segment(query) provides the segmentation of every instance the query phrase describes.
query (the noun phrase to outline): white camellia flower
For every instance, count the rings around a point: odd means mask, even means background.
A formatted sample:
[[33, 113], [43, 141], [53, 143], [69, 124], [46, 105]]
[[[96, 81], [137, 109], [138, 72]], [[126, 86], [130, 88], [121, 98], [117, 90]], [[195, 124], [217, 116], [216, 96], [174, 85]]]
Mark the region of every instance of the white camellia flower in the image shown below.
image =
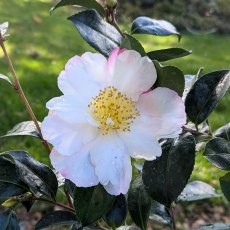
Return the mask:
[[115, 195], [127, 193], [132, 176], [131, 157], [152, 160], [161, 155], [162, 151], [158, 142], [158, 138], [175, 138], [181, 133], [181, 127], [185, 124], [186, 118], [184, 105], [182, 100], [175, 91], [165, 88], [150, 89], [156, 80], [157, 74], [153, 63], [147, 56], [143, 57], [136, 51], [116, 48], [111, 54], [108, 60], [101, 54], [87, 52], [81, 56], [76, 56], [70, 59], [58, 79], [58, 86], [64, 95], [51, 99], [47, 104], [49, 113], [42, 123], [42, 131], [44, 138], [52, 144], [53, 148], [50, 157], [52, 164], [57, 171], [80, 187], [89, 187], [101, 183], [108, 193]]

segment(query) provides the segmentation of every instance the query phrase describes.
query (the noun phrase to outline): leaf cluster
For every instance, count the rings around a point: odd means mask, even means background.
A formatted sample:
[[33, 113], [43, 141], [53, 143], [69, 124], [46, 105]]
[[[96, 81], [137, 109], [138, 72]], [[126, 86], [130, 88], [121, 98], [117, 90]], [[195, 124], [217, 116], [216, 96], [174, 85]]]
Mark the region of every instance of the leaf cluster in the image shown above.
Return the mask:
[[[221, 189], [226, 198], [230, 203], [230, 124], [224, 125], [212, 133], [208, 118], [223, 97], [230, 85], [230, 70], [220, 70], [201, 76], [201, 70], [194, 76], [185, 75], [180, 69], [175, 66], [161, 64], [175, 58], [185, 57], [193, 52], [178, 48], [171, 48], [160, 50], [146, 51], [138, 40], [138, 34], [146, 34], [146, 36], [165, 36], [176, 35], [180, 41], [181, 36], [175, 27], [168, 21], [152, 19], [147, 17], [138, 17], [132, 23], [130, 32], [123, 33], [118, 26], [115, 19], [115, 9], [101, 4], [94, 0], [87, 1], [77, 0], [62, 0], [52, 8], [51, 12], [63, 6], [72, 5], [80, 5], [83, 10], [68, 18], [74, 25], [85, 41], [103, 55], [108, 57], [114, 48], [118, 47], [137, 51], [143, 56], [148, 56], [153, 62], [156, 68], [158, 77], [156, 83], [150, 88], [166, 87], [176, 91], [184, 100], [188, 123], [183, 128], [182, 134], [178, 138], [160, 139], [163, 154], [155, 160], [143, 162], [143, 167], [133, 182], [127, 195], [112, 196], [106, 192], [102, 185], [85, 188], [76, 187], [70, 180], [58, 184], [57, 175], [47, 166], [37, 161], [27, 152], [20, 150], [11, 150], [0, 154], [0, 203], [9, 209], [0, 214], [0, 226], [4, 226], [4, 229], [19, 229], [19, 223], [14, 211], [19, 204], [24, 205], [28, 212], [35, 202], [48, 202], [52, 204], [61, 206], [64, 210], [51, 212], [43, 216], [36, 225], [35, 230], [62, 225], [69, 225], [71, 229], [102, 229], [96, 222], [103, 220], [103, 224], [114, 229], [136, 229], [136, 227], [123, 226], [128, 214], [139, 228], [146, 230], [149, 219], [171, 226], [172, 230], [177, 228], [173, 214], [173, 207], [179, 202], [193, 201], [222, 196], [215, 192], [214, 188], [204, 182], [198, 181], [188, 182], [194, 167], [197, 148], [201, 149], [200, 144], [204, 147], [203, 156], [215, 166], [221, 170], [227, 171], [226, 175], [220, 178]], [[39, 132], [31, 121], [26, 121], [18, 124], [1, 138], [10, 138], [23, 135], [30, 136], [40, 139]], [[56, 203], [56, 197], [58, 186], [68, 194], [70, 207]], [[2, 35], [6, 33], [8, 24], [0, 24], [0, 31]], [[10, 79], [4, 75], [0, 74], [1, 79], [11, 83]], [[208, 229], [217, 225], [201, 227], [200, 229]]]

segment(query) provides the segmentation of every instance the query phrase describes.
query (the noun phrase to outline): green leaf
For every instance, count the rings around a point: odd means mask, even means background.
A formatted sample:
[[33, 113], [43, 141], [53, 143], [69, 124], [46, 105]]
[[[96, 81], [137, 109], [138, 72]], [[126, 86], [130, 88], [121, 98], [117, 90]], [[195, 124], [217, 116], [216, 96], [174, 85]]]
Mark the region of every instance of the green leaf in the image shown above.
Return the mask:
[[[31, 136], [40, 138], [40, 136], [37, 130], [36, 126], [35, 126], [33, 121], [24, 121], [26, 122], [22, 122], [14, 126], [12, 130], [8, 131], [8, 133], [2, 137], [15, 136]], [[39, 123], [40, 125], [40, 122]]]
[[194, 201], [206, 199], [216, 197], [220, 197], [220, 195], [216, 193], [215, 189], [211, 186], [208, 184], [201, 181], [194, 181], [189, 183], [188, 183], [178, 198], [177, 201], [181, 201], [185, 202], [190, 201]]
[[160, 62], [166, 61], [177, 58], [183, 57], [191, 54], [192, 52], [193, 51], [189, 51], [179, 48], [170, 48], [166, 49], [152, 51], [147, 53], [148, 57], [152, 60], [156, 60]]
[[50, 13], [51, 13], [58, 8], [64, 6], [72, 5], [76, 5], [83, 6], [83, 7], [97, 10], [103, 17], [105, 14], [104, 8], [95, 0], [86, 0], [88, 1], [84, 0], [61, 0], [58, 4], [51, 8]]
[[2, 230], [20, 230], [19, 222], [18, 221], [17, 217], [14, 212], [15, 211], [9, 210], [7, 211], [6, 211], [0, 214], [0, 225]]
[[147, 193], [144, 187], [143, 182], [141, 177], [138, 177], [133, 183], [129, 191], [128, 196], [128, 207], [130, 215], [135, 224], [143, 230], [147, 229], [147, 222], [149, 218], [149, 216], [151, 205], [151, 199]]
[[182, 71], [176, 67], [174, 66], [162, 66], [158, 61], [154, 61], [154, 64], [156, 68], [157, 72], [157, 80], [153, 87], [155, 88], [158, 87], [166, 87], [171, 89], [177, 92], [179, 96], [182, 96], [183, 94], [185, 83], [184, 75]]
[[127, 214], [127, 204], [125, 196], [123, 194], [119, 194], [121, 195], [117, 196], [114, 202], [113, 206], [105, 216], [104, 219], [107, 224], [114, 229], [115, 229], [121, 226], [125, 221]]
[[93, 10], [88, 10], [81, 12], [70, 17], [68, 19], [72, 21], [81, 35], [91, 46], [104, 55], [107, 56], [114, 50], [112, 49], [119, 47], [121, 43], [122, 39], [122, 37], [118, 31], [111, 25], [105, 21], [103, 19], [98, 13], [97, 11]]
[[230, 143], [224, 139], [222, 138], [215, 138], [211, 140], [206, 144], [205, 152], [204, 150], [203, 156], [207, 159], [214, 165], [219, 168], [223, 170], [230, 170]]
[[9, 25], [9, 23], [7, 22], [3, 22], [5, 23], [0, 24], [0, 35], [4, 38], [9, 35], [6, 34], [6, 33], [8, 29]]
[[144, 16], [140, 16], [133, 21], [131, 29], [131, 33], [134, 34], [149, 34], [153, 35], [162, 36], [177, 35], [179, 40], [180, 40], [181, 36], [179, 32], [177, 30], [174, 25], [167, 21], [163, 20], [158, 20], [154, 19]]
[[222, 177], [221, 177], [219, 181], [220, 181], [220, 183], [221, 189], [224, 195], [230, 203], [230, 172], [226, 174]]
[[186, 111], [187, 115], [191, 121], [198, 125], [199, 124], [206, 120], [215, 107], [216, 107], [221, 99], [224, 95], [228, 88], [230, 84], [230, 70], [222, 70], [220, 71], [213, 72], [205, 75], [196, 81], [187, 96], [185, 102]]
[[31, 189], [39, 192], [54, 199], [55, 199], [58, 187], [58, 184], [57, 179], [55, 175], [51, 169], [47, 166], [39, 162], [31, 157], [27, 152], [23, 151], [9, 151], [4, 153], [7, 154], [13, 158], [15, 162], [16, 167], [22, 181], [30, 187]]
[[103, 187], [103, 186], [99, 184], [99, 185], [92, 187], [85, 188], [81, 187], [75, 187], [74, 196], [74, 205], [76, 212], [77, 215], [83, 226], [86, 226], [92, 224], [106, 214], [111, 208], [114, 202], [115, 198], [115, 196], [113, 196], [107, 193]]
[[211, 224], [203, 226], [195, 230], [229, 230], [230, 228], [230, 222], [229, 224], [227, 223], [214, 223], [216, 224]]
[[194, 138], [190, 133], [186, 133], [175, 139], [169, 139], [164, 141], [162, 147], [162, 155], [155, 160], [151, 161], [145, 161], [143, 169], [143, 182], [147, 191], [153, 199], [169, 208], [170, 208], [172, 202], [176, 200], [186, 185], [194, 166], [195, 156], [195, 142]]
[[138, 40], [131, 36], [132, 35], [125, 34], [125, 38], [122, 41], [120, 47], [122, 48], [126, 48], [130, 50], [134, 50], [140, 53], [142, 57], [147, 55], [144, 49]]
[[38, 222], [35, 227], [35, 230], [38, 230], [50, 227], [52, 228], [56, 226], [67, 225], [77, 224], [76, 223], [79, 225], [77, 217], [74, 213], [67, 211], [53, 211], [55, 212], [51, 212], [42, 217]]
[[17, 172], [15, 165], [9, 160], [3, 157], [0, 157], [0, 201], [1, 203], [5, 201], [9, 197], [21, 195], [29, 190], [27, 186], [21, 181], [20, 177]]
[[2, 74], [0, 74], [0, 79], [2, 79], [6, 81], [12, 85], [12, 83], [9, 77], [6, 76]]
[[223, 139], [230, 141], [230, 123], [229, 123], [225, 125], [216, 130], [213, 134], [215, 137], [225, 138]]
[[172, 220], [171, 216], [169, 212], [165, 206], [155, 201], [154, 200], [151, 206], [150, 214], [149, 219], [153, 220], [154, 221], [159, 222], [159, 223], [171, 226], [172, 224]]

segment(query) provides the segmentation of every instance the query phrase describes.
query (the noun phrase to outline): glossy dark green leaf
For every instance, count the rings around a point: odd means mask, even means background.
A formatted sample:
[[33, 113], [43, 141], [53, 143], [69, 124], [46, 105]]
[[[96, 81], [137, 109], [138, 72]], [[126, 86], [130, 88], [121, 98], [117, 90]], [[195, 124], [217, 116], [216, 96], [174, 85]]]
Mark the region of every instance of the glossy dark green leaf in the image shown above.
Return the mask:
[[204, 150], [203, 156], [207, 159], [214, 165], [219, 168], [223, 170], [230, 170], [230, 143], [224, 139], [222, 138], [215, 138], [211, 140], [206, 144], [205, 152]]
[[113, 196], [107, 193], [103, 187], [104, 186], [99, 185], [92, 187], [85, 188], [81, 187], [75, 187], [74, 194], [74, 205], [76, 212], [77, 215], [83, 226], [86, 226], [92, 224], [106, 214], [111, 208], [114, 202], [115, 198], [115, 196]]
[[220, 197], [220, 195], [216, 193], [215, 189], [211, 186], [208, 184], [201, 181], [193, 181], [189, 183], [188, 183], [178, 198], [177, 201], [184, 201], [182, 202], [201, 200], [216, 197]]
[[9, 210], [6, 211], [0, 214], [0, 226], [2, 230], [20, 230], [20, 229], [19, 223], [17, 217], [14, 212], [15, 211]]
[[183, 57], [191, 54], [192, 52], [193, 51], [188, 51], [181, 48], [170, 48], [166, 49], [152, 51], [147, 53], [148, 57], [152, 60], [156, 60], [160, 62], [166, 61], [177, 58]]
[[143, 169], [143, 182], [148, 193], [149, 193], [153, 200], [155, 200], [169, 208], [172, 202], [176, 200], [183, 190], [186, 185], [189, 178], [193, 169], [195, 158], [195, 142], [194, 138], [190, 133], [186, 133], [175, 139], [169, 139], [163, 143], [162, 148], [162, 155], [154, 161], [145, 161]]
[[111, 25], [105, 21], [103, 19], [98, 13], [97, 11], [93, 10], [88, 10], [81, 12], [70, 17], [68, 19], [72, 21], [83, 38], [94, 48], [101, 53], [106, 56], [110, 56], [109, 55], [113, 49], [120, 46], [122, 39], [122, 37], [118, 31]]
[[78, 221], [77, 217], [74, 213], [67, 211], [53, 211], [55, 212], [51, 212], [42, 217], [38, 222], [35, 227], [35, 230], [45, 229], [45, 228], [58, 226], [65, 225], [71, 225], [77, 223], [78, 223]]
[[123, 194], [119, 194], [121, 195], [117, 196], [114, 202], [113, 206], [105, 216], [104, 219], [107, 224], [114, 229], [120, 227], [125, 221], [127, 214], [128, 209], [127, 208], [127, 204], [125, 196]]
[[0, 24], [0, 33], [3, 38], [5, 38], [5, 36], [7, 36], [6, 32], [7, 32], [9, 24], [8, 22], [3, 22], [5, 23]]
[[8, 198], [14, 196], [20, 195], [28, 191], [28, 187], [21, 181], [20, 177], [17, 172], [15, 165], [9, 160], [3, 157], [0, 157], [0, 201], [3, 202]]
[[196, 124], [199, 124], [206, 120], [210, 114], [217, 105], [229, 87], [230, 83], [230, 70], [222, 70], [220, 71], [213, 72], [205, 75], [196, 81], [187, 96], [185, 102], [187, 116], [188, 116], [190, 120]]
[[128, 209], [131, 217], [135, 224], [143, 230], [147, 229], [147, 222], [149, 218], [150, 211], [151, 205], [151, 199], [147, 193], [144, 187], [143, 182], [141, 177], [138, 177], [133, 183], [130, 188], [128, 195]]
[[12, 85], [12, 83], [10, 79], [8, 79], [10, 78], [2, 74], [0, 74], [0, 79], [5, 80], [6, 81]]
[[58, 4], [51, 8], [50, 13], [51, 13], [58, 8], [63, 6], [74, 5], [78, 5], [88, 8], [97, 10], [103, 17], [105, 14], [104, 8], [95, 0], [86, 0], [88, 1], [84, 0], [61, 0]]
[[220, 183], [221, 189], [224, 195], [230, 203], [230, 172], [224, 175], [224, 176], [220, 178]]
[[8, 133], [2, 137], [13, 136], [27, 136], [40, 137], [40, 136], [37, 130], [36, 126], [35, 126], [33, 121], [24, 121], [26, 122], [22, 122], [14, 126], [12, 130], [8, 131]]
[[229, 224], [227, 223], [214, 223], [216, 224], [211, 224], [203, 226], [195, 230], [229, 230], [230, 228], [230, 222]]
[[16, 167], [22, 181], [30, 187], [31, 189], [39, 192], [54, 199], [55, 199], [56, 193], [58, 188], [58, 184], [57, 179], [55, 175], [51, 169], [47, 166], [39, 162], [31, 157], [27, 152], [23, 151], [7, 151], [9, 152], [5, 152], [14, 159]]
[[74, 191], [74, 190], [76, 186], [73, 182], [67, 179], [65, 181], [65, 187], [68, 192], [71, 196], [72, 197], [73, 197]]
[[158, 87], [166, 87], [171, 89], [177, 92], [178, 94], [178, 95], [182, 96], [183, 94], [185, 83], [184, 75], [182, 71], [176, 67], [174, 66], [162, 66], [158, 61], [154, 61], [154, 64], [156, 68], [157, 72], [157, 80], [153, 87], [155, 88]]
[[144, 49], [138, 40], [131, 36], [132, 35], [125, 34], [125, 38], [122, 41], [120, 46], [121, 48], [125, 48], [130, 50], [134, 50], [140, 53], [142, 57], [147, 55]]
[[217, 137], [223, 138], [229, 141], [230, 141], [230, 123], [229, 123], [225, 125], [216, 130], [213, 134], [216, 138]]
[[144, 16], [140, 16], [133, 21], [131, 29], [131, 33], [134, 34], [149, 34], [153, 35], [162, 36], [177, 35], [180, 41], [181, 36], [179, 32], [177, 30], [174, 25], [167, 21], [163, 20], [158, 20], [154, 19]]
[[172, 222], [172, 220], [171, 216], [169, 212], [165, 206], [155, 201], [153, 201], [153, 204], [152, 202], [149, 218], [150, 219], [157, 222], [167, 225], [171, 226]]

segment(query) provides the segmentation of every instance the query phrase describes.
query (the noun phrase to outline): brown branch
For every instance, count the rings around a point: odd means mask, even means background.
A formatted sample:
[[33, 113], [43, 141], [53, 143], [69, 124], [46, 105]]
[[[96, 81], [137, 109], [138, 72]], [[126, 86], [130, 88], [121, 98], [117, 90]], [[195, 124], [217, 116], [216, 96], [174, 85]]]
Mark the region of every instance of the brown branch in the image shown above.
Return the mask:
[[49, 154], [51, 151], [51, 150], [46, 140], [44, 140], [41, 130], [36, 117], [25, 95], [20, 83], [16, 74], [16, 72], [13, 65], [8, 53], [7, 52], [7, 51], [4, 44], [4, 40], [0, 33], [0, 45], [2, 49], [7, 63], [12, 74], [13, 78], [13, 84], [14, 88], [19, 95], [29, 114], [37, 129], [43, 145], [44, 145], [48, 152]]

